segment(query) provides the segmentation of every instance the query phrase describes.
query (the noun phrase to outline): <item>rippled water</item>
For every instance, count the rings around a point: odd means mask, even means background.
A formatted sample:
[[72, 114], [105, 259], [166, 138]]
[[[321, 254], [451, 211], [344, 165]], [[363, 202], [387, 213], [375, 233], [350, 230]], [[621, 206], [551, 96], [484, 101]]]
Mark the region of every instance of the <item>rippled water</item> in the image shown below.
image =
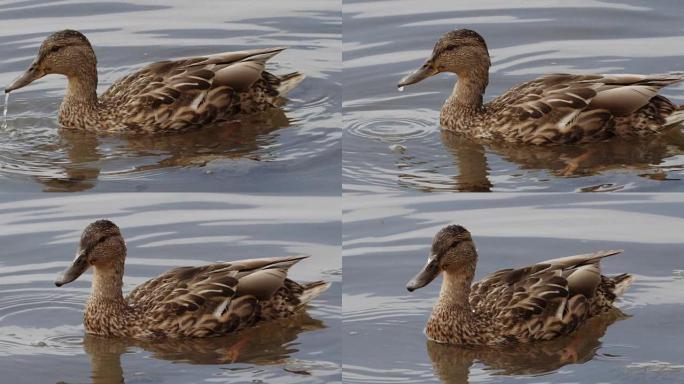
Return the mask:
[[100, 93], [120, 77], [149, 63], [174, 58], [261, 47], [288, 46], [287, 50], [269, 62], [267, 69], [275, 73], [303, 72], [307, 79], [289, 94], [290, 100], [280, 113], [273, 113], [237, 123], [226, 124], [180, 135], [159, 135], [152, 137], [103, 136], [59, 129], [56, 115], [67, 83], [62, 76], [48, 76], [12, 94], [6, 126], [0, 133], [0, 178], [6, 191], [76, 191], [93, 189], [99, 191], [272, 191], [275, 184], [282, 193], [339, 193], [341, 103], [340, 72], [341, 17], [339, 1], [271, 1], [251, 4], [223, 2], [209, 5], [177, 0], [162, 2], [133, 0], [115, 2], [51, 2], [17, 1], [0, 4], [0, 87], [5, 86], [28, 67], [43, 39], [52, 32], [65, 28], [77, 28], [88, 36], [98, 57]]
[[[319, 383], [340, 382], [341, 338], [341, 282], [339, 198], [314, 196], [282, 197], [218, 194], [105, 194], [59, 197], [0, 195], [0, 234], [4, 254], [0, 262], [0, 370], [3, 374], [2, 382], [15, 383], [68, 382], [118, 383], [124, 380], [130, 383], [249, 382], [288, 383]], [[53, 281], [71, 261], [82, 230], [89, 222], [102, 217], [111, 219], [121, 227], [128, 246], [124, 292], [172, 267], [246, 258], [307, 254], [312, 257], [292, 268], [290, 276], [299, 281], [328, 280], [333, 286], [316, 300], [307, 313], [292, 320], [274, 323], [222, 338], [189, 341], [147, 342], [84, 336], [81, 317], [90, 286], [90, 271], [69, 286], [55, 288]]]
[[3, 119], [2, 126], [4, 130], [7, 126], [7, 117], [9, 98], [9, 93], [6, 93], [5, 96], [5, 101], [3, 109]]
[[[450, 194], [405, 193], [350, 194], [345, 197], [343, 248], [344, 279], [343, 296], [344, 325], [343, 380], [349, 383], [485, 382], [602, 383], [680, 383], [684, 373], [684, 358], [681, 347], [684, 342], [681, 319], [684, 314], [684, 258], [681, 231], [684, 226], [684, 196], [677, 194], [498, 194], [459, 194], [457, 200]], [[462, 224], [471, 231], [480, 256], [475, 278], [509, 267], [529, 265], [542, 260], [603, 249], [624, 249], [623, 253], [603, 261], [603, 273], [610, 275], [626, 272], [634, 274], [637, 279], [619, 304], [621, 311], [596, 319], [571, 336], [551, 342], [497, 352], [485, 349], [470, 349], [435, 344], [426, 340], [422, 331], [439, 291], [440, 278], [426, 287], [409, 294], [404, 285], [423, 267], [434, 234], [446, 224]]]
[[[456, 77], [443, 74], [398, 92], [396, 85], [401, 77], [420, 66], [430, 53], [439, 35], [456, 28], [471, 28], [483, 34], [489, 46], [493, 64], [486, 99], [491, 99], [517, 84], [547, 73], [665, 73], [684, 70], [684, 37], [679, 16], [684, 10], [679, 2], [609, 2], [589, 0], [569, 3], [544, 1], [518, 3], [498, 0], [486, 2], [434, 0], [345, 1], [343, 12], [344, 105], [343, 180], [346, 191], [390, 191], [399, 189], [437, 191], [684, 191], [684, 135], [677, 129], [663, 137], [641, 142], [616, 142], [581, 147], [537, 148], [496, 145], [486, 146], [439, 132], [439, 110], [453, 87]], [[662, 93], [677, 103], [684, 104], [684, 84], [665, 88]]]

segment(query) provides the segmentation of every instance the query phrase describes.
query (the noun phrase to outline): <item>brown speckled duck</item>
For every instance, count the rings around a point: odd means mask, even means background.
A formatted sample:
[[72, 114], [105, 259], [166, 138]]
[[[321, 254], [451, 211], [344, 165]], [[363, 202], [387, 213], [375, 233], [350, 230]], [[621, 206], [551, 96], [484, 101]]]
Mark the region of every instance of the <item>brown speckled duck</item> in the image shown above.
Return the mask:
[[205, 337], [223, 335], [266, 321], [293, 316], [330, 286], [322, 281], [300, 284], [287, 278], [288, 268], [307, 256], [254, 259], [214, 264], [197, 267], [182, 267], [173, 269], [136, 287], [127, 297], [123, 297], [122, 290], [126, 245], [118, 227], [110, 221], [100, 220], [87, 226], [82, 235], [79, 248], [73, 263], [55, 283], [58, 287], [74, 281], [92, 265], [93, 269], [92, 291], [84, 313], [84, 326], [87, 333], [103, 336], [143, 338], [166, 337]]
[[98, 80], [95, 54], [89, 41], [82, 33], [72, 30], [63, 30], [50, 35], [40, 46], [37, 57], [26, 72], [4, 89], [6, 93], [19, 89], [48, 74], [59, 74], [68, 77], [68, 88], [59, 111], [59, 122], [63, 127], [97, 131], [135, 133], [173, 132], [185, 130], [218, 121], [234, 119], [242, 115], [258, 112], [273, 107], [279, 97], [284, 95], [299, 84], [304, 76], [296, 72], [281, 76], [274, 75], [264, 70], [268, 60], [285, 49], [281, 47], [222, 53], [206, 56], [153, 63], [116, 81], [98, 98], [96, 91]]
[[572, 332], [584, 324], [587, 319], [613, 309], [613, 301], [625, 292], [633, 280], [632, 275], [626, 274], [610, 277], [601, 275], [599, 263], [602, 258], [617, 254], [622, 251], [602, 251], [590, 254], [572, 256], [550, 260], [522, 268], [500, 270], [489, 275], [471, 286], [478, 256], [470, 234], [463, 226], [453, 225], [444, 228], [435, 235], [427, 265], [406, 285], [409, 291], [424, 287], [442, 273], [444, 277], [439, 297], [424, 331], [427, 337], [436, 342], [453, 344], [498, 346], [549, 340]]
[[653, 135], [684, 121], [684, 107], [675, 105], [665, 97], [657, 95], [661, 88], [684, 80], [684, 75], [647, 75], [625, 74], [589, 75], [551, 74], [519, 85], [487, 103], [483, 103], [483, 96], [489, 80], [490, 57], [484, 39], [476, 32], [465, 28], [446, 33], [437, 42], [430, 57], [419, 69], [405, 77], [399, 83], [399, 87], [410, 85], [442, 72], [456, 73], [458, 81], [451, 94], [442, 107], [440, 121], [444, 129], [479, 139], [540, 145], [549, 144], [571, 144], [601, 141], [616, 137], [629, 137]]

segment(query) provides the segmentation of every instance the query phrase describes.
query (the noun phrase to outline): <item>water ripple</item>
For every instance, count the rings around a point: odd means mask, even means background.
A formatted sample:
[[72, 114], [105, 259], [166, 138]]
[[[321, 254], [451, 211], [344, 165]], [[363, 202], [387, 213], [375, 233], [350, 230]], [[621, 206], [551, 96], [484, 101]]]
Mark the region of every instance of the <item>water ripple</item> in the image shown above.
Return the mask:
[[[30, 289], [14, 289], [0, 291], [0, 320], [3, 324], [0, 328], [0, 356], [48, 354], [57, 355], [70, 355], [82, 353], [83, 328], [80, 324], [81, 313], [85, 302], [83, 293], [75, 294], [74, 291], [46, 292], [42, 290]], [[77, 325], [64, 324], [66, 319], [79, 321]]]
[[[379, 111], [359, 113], [353, 113], [349, 116], [345, 115], [345, 119], [349, 119], [346, 125], [349, 133], [358, 137], [377, 140], [386, 143], [395, 144], [423, 138], [435, 132], [438, 128], [434, 126], [434, 121], [423, 117], [427, 114], [420, 111], [396, 111]], [[355, 115], [361, 115], [363, 117], [355, 118]]]

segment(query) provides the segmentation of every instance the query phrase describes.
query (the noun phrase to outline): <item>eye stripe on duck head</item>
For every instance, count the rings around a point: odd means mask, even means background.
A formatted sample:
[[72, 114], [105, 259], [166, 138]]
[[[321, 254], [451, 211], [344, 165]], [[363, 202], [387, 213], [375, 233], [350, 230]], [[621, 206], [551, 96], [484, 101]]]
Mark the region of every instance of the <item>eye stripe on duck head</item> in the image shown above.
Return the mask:
[[119, 228], [112, 222], [108, 220], [98, 220], [88, 225], [83, 231], [79, 244], [81, 253], [85, 253], [86, 254], [90, 252], [98, 245], [113, 237], [122, 237]]
[[433, 50], [433, 57], [437, 57], [445, 52], [468, 46], [480, 46], [487, 50], [487, 46], [483, 37], [476, 32], [468, 29], [460, 29], [445, 33], [437, 42]]
[[54, 33], [46, 38], [42, 43], [39, 49], [42, 57], [47, 54], [56, 52], [68, 46], [82, 46], [92, 48], [91, 44], [85, 36], [78, 31], [70, 30], [62, 30]]
[[86, 248], [81, 250], [81, 251], [84, 255], [88, 255], [93, 249], [110, 238], [118, 236], [116, 235], [106, 235], [101, 237], [100, 237], [96, 242], [88, 244]]
[[439, 257], [443, 255], [456, 245], [463, 241], [470, 240], [471, 238], [469, 231], [462, 226], [458, 225], [450, 225], [443, 228], [434, 236], [433, 240], [431, 253], [435, 257]]

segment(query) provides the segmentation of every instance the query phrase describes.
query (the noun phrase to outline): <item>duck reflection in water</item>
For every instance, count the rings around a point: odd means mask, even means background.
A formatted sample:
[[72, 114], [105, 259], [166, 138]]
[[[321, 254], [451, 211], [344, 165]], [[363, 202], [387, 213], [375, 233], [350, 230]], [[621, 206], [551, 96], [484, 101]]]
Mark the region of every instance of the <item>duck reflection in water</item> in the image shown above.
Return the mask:
[[557, 177], [576, 177], [597, 175], [607, 171], [623, 169], [642, 171], [641, 176], [656, 180], [668, 180], [664, 168], [654, 172], [654, 166], [673, 156], [684, 155], [684, 133], [679, 129], [672, 129], [660, 135], [653, 137], [629, 140], [614, 140], [605, 142], [584, 144], [580, 146], [530, 146], [491, 142], [482, 144], [464, 136], [446, 131], [441, 132], [443, 144], [452, 155], [458, 174], [455, 178], [455, 189], [466, 192], [490, 191], [493, 186], [490, 177], [486, 154], [490, 152], [501, 157], [505, 160], [515, 164], [522, 170], [546, 170]]
[[[144, 135], [123, 135], [109, 136], [68, 129], [59, 129], [60, 145], [66, 152], [67, 160], [58, 165], [61, 169], [54, 173], [64, 175], [56, 177], [36, 176], [37, 180], [44, 185], [46, 191], [70, 192], [87, 190], [96, 187], [99, 177], [130, 179], [134, 174], [177, 167], [202, 167], [214, 160], [246, 158], [259, 160], [267, 154], [256, 152], [262, 148], [266, 148], [275, 144], [277, 137], [272, 133], [291, 124], [283, 110], [274, 109], [236, 121], [216, 123], [205, 127], [198, 131], [174, 134]], [[120, 171], [103, 172], [108, 162], [120, 163], [122, 160], [131, 165]], [[102, 149], [103, 145], [115, 147], [115, 153], [105, 153]], [[141, 160], [145, 156], [150, 160]]]
[[481, 364], [494, 375], [539, 375], [552, 372], [568, 364], [581, 364], [592, 360], [601, 346], [600, 338], [604, 336], [607, 328], [616, 321], [629, 317], [616, 308], [601, 315], [590, 319], [574, 333], [548, 341], [537, 343], [529, 343], [507, 348], [467, 347], [455, 345], [441, 344], [429, 340], [426, 346], [428, 355], [432, 363], [434, 372], [444, 383], [451, 384], [468, 383], [470, 368], [475, 363]]
[[[93, 384], [124, 383], [127, 376], [121, 363], [121, 356], [139, 348], [151, 353], [153, 358], [171, 361], [175, 363], [221, 365], [238, 363], [256, 365], [298, 365], [289, 357], [298, 351], [296, 341], [300, 333], [318, 330], [325, 328], [324, 323], [302, 312], [291, 318], [276, 321], [243, 330], [235, 334], [213, 338], [140, 340], [123, 338], [108, 338], [85, 334], [84, 339], [84, 348], [91, 360], [92, 380]], [[305, 367], [291, 369], [283, 367], [287, 372], [308, 375]]]

